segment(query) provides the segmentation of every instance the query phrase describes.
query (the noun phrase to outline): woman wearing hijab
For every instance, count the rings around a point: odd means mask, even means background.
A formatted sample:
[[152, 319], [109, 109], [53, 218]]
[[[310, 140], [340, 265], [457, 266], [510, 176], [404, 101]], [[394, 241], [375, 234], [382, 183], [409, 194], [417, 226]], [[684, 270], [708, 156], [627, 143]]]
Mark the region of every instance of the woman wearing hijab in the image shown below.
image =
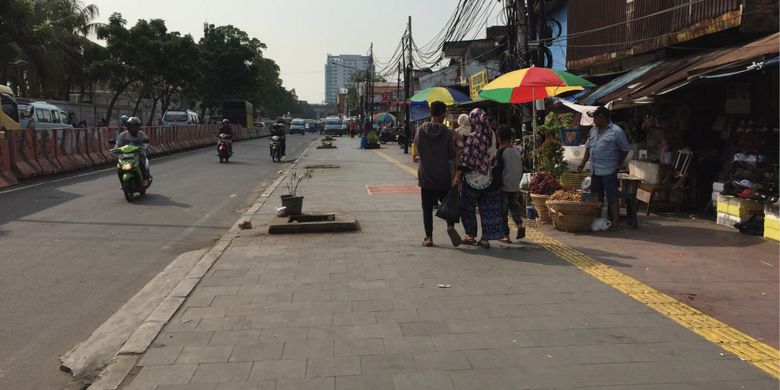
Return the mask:
[[458, 122], [458, 127], [453, 133], [455, 144], [456, 153], [454, 161], [452, 165], [452, 177], [454, 177], [459, 165], [460, 158], [464, 145], [464, 141], [467, 135], [471, 132], [471, 128], [469, 120], [469, 116], [466, 114], [462, 114], [458, 117], [457, 124]]
[[[480, 107], [470, 111], [469, 118], [471, 132], [466, 136], [456, 175], [455, 182], [461, 185], [461, 216], [466, 235], [463, 244], [472, 245], [476, 244], [486, 249], [490, 247], [489, 241], [501, 239], [503, 235], [503, 228], [501, 208], [501, 173], [496, 169], [493, 156], [495, 149], [493, 132], [490, 128], [486, 113]], [[476, 209], [478, 206], [482, 229], [482, 237], [476, 242], [477, 230]]]

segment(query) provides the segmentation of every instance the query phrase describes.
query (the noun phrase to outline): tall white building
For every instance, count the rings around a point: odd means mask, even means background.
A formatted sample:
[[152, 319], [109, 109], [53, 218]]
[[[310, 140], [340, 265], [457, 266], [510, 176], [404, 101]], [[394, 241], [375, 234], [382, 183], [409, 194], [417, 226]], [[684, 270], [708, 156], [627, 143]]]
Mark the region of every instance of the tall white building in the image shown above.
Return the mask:
[[351, 77], [354, 73], [365, 72], [369, 65], [369, 57], [360, 55], [343, 55], [333, 56], [328, 53], [325, 68], [325, 99], [327, 104], [337, 104], [340, 89], [346, 88]]

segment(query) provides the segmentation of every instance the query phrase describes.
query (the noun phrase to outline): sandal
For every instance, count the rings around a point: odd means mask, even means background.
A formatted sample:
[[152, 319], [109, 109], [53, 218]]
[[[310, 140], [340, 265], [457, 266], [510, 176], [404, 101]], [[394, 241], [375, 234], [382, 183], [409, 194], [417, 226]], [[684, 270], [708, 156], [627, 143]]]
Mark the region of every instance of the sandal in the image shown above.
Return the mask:
[[524, 226], [518, 226], [516, 238], [517, 240], [525, 238], [526, 234], [526, 230]]
[[485, 240], [481, 240], [476, 244], [480, 247], [486, 249], [490, 249], [490, 245], [489, 241]]
[[422, 245], [426, 247], [433, 247], [433, 242], [431, 237], [426, 237], [423, 241]]
[[512, 243], [511, 238], [510, 240], [509, 236], [504, 236], [504, 237], [498, 240], [499, 241], [503, 243], [510, 244]]
[[465, 245], [472, 245], [470, 246], [476, 245], [476, 241], [477, 242], [475, 237], [469, 236], [468, 235], [462, 240], [462, 244]]

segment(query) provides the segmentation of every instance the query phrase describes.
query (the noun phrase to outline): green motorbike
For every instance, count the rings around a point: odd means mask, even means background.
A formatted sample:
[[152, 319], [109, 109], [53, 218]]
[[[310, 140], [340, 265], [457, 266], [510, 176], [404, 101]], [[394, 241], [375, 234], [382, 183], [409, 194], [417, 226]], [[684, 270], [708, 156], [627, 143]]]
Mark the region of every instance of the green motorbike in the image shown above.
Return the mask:
[[141, 155], [143, 152], [143, 148], [135, 145], [126, 145], [111, 150], [118, 157], [117, 166], [117, 172], [125, 198], [129, 202], [133, 201], [135, 193], [140, 193], [140, 195], [144, 195], [151, 184], [150, 180], [144, 179], [143, 168], [141, 165]]

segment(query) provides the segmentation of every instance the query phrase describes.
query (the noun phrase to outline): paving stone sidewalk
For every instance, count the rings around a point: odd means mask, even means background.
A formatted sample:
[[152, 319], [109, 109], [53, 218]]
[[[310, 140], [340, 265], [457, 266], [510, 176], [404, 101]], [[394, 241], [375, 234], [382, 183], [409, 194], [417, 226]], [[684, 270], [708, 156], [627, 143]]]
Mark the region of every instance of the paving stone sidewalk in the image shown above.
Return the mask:
[[[362, 230], [353, 233], [286, 235], [267, 235], [263, 225], [269, 222], [285, 189], [280, 186], [252, 221], [255, 229], [243, 232], [229, 247], [141, 359], [122, 387], [129, 389], [271, 389], [282, 390], [295, 389], [481, 389], [778, 389], [777, 381], [642, 304], [601, 283], [529, 241], [511, 245], [495, 245], [489, 250], [473, 247], [451, 248], [442, 221], [435, 221], [434, 248], [422, 248], [423, 228], [415, 177], [370, 151], [357, 150], [357, 139], [341, 138], [336, 143], [338, 149], [310, 150], [300, 165], [338, 164], [340, 168], [316, 169], [313, 179], [301, 184], [305, 211], [339, 211], [349, 213], [359, 220]], [[392, 195], [377, 191], [370, 195], [367, 186], [392, 186]]]

